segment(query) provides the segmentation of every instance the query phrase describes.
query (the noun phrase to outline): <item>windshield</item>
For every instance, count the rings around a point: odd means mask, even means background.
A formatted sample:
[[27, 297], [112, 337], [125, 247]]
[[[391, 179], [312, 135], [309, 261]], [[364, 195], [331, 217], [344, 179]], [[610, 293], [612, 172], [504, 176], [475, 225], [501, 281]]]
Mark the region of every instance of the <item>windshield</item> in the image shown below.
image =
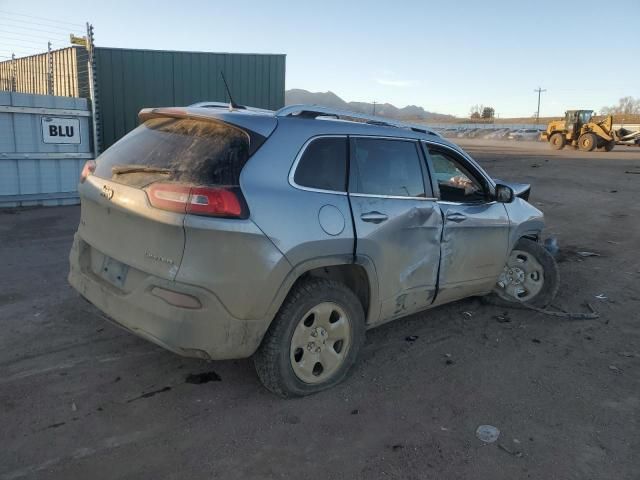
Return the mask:
[[584, 124], [589, 122], [592, 116], [592, 111], [582, 111], [584, 112], [580, 112], [579, 117], [580, 123]]
[[217, 121], [205, 121], [187, 118], [169, 118], [164, 117], [150, 119], [128, 134], [98, 157], [95, 175], [130, 185], [142, 187], [158, 180], [182, 182], [209, 185], [238, 185], [240, 173], [249, 156], [249, 135], [239, 128]]

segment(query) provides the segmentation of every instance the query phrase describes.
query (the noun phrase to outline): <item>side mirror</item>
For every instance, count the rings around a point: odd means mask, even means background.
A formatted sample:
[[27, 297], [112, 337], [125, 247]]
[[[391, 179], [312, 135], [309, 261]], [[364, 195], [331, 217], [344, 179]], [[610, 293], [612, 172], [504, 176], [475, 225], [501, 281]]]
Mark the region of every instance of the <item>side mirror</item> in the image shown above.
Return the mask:
[[511, 203], [514, 199], [514, 194], [513, 190], [509, 186], [498, 184], [495, 189], [495, 198], [497, 202], [504, 203]]

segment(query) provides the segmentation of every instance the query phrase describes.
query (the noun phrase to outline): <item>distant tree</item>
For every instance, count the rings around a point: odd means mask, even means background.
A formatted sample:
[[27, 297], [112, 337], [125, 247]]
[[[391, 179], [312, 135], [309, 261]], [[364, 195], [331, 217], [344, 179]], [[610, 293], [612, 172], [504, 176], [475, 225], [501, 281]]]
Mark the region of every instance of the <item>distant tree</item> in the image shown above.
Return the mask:
[[493, 119], [495, 115], [495, 109], [491, 107], [484, 107], [482, 111], [481, 116], [483, 119]]
[[618, 104], [608, 107], [602, 107], [600, 112], [602, 115], [623, 114], [640, 114], [640, 99], [636, 99], [630, 96], [619, 99]]
[[480, 105], [476, 104], [476, 105], [472, 106], [470, 110], [470, 114], [469, 115], [471, 119], [478, 119], [482, 118], [482, 113], [484, 109], [484, 107], [481, 103]]

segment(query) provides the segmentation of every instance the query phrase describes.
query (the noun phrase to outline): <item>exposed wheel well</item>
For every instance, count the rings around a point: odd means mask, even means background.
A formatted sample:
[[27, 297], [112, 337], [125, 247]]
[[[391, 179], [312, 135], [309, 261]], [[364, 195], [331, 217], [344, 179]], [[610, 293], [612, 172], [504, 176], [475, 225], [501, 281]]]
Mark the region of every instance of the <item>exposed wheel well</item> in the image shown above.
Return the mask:
[[354, 264], [345, 264], [343, 265], [335, 265], [316, 268], [308, 271], [301, 275], [296, 281], [294, 285], [307, 278], [312, 277], [316, 277], [329, 279], [340, 282], [344, 284], [355, 293], [362, 305], [366, 319], [369, 311], [370, 293], [370, 285], [366, 270], [362, 266]]

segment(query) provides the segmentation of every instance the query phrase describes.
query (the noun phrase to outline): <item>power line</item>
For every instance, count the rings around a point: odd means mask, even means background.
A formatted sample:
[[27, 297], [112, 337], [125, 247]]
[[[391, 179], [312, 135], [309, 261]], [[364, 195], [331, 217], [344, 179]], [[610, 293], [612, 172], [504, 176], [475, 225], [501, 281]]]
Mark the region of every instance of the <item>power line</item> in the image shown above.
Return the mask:
[[14, 54], [16, 55], [16, 59], [21, 58], [23, 58], [31, 56], [43, 54], [45, 52], [39, 51], [29, 51], [19, 50], [13, 49], [15, 50], [7, 50], [3, 52], [5, 53]]
[[[7, 18], [3, 18], [3, 22], [11, 22], [29, 25], [35, 25], [55, 29], [67, 31], [73, 29], [80, 30], [81, 27], [62, 26], [58, 25], [45, 24], [36, 22], [26, 21], [18, 19]], [[10, 25], [13, 26], [22, 26], [20, 25]]]
[[[34, 45], [20, 44], [22, 43], [3, 42], [3, 51], [8, 51], [12, 53], [19, 51], [26, 52], [31, 52], [33, 51], [41, 53], [46, 50], [49, 42], [45, 41], [41, 41]], [[61, 50], [68, 47], [66, 46], [62, 46], [59, 44], [55, 44], [51, 42], [53, 50]]]
[[41, 17], [11, 12], [4, 11], [0, 11], [0, 13], [10, 15], [23, 17], [36, 19], [39, 20], [58, 23], [62, 23], [81, 27], [85, 27], [85, 25], [77, 23], [64, 21], [60, 20], [55, 20], [44, 17]]
[[[46, 44], [46, 42], [38, 41], [34, 40], [30, 40], [22, 38], [8, 37], [4, 36], [0, 36], [0, 38], [1, 38], [15, 42], [25, 43], [32, 43], [40, 45], [41, 44]], [[55, 43], [58, 44], [58, 42]]]
[[[47, 52], [47, 46], [45, 43], [41, 48], [33, 47], [32, 46], [33, 50], [25, 50], [16, 48], [12, 50], [11, 47], [3, 52], [6, 53], [15, 54], [21, 58], [23, 57], [39, 55], [46, 54]], [[57, 48], [52, 51], [62, 50], [64, 48]]]
[[29, 32], [19, 31], [11, 31], [2, 29], [0, 32], [5, 33], [12, 35], [22, 35], [27, 36], [30, 38], [40, 38], [48, 40], [55, 39], [53, 40], [59, 39], [63, 39], [68, 40], [69, 37], [59, 34], [54, 35], [56, 36], [49, 36], [34, 34]]
[[[63, 37], [67, 37], [67, 35], [61, 32], [57, 32], [43, 29], [39, 29], [30, 27], [15, 25], [6, 25], [0, 24], [1, 31], [4, 32], [14, 33], [27, 34], [32, 35], [30, 32], [46, 33], [50, 35], [58, 36]], [[18, 29], [20, 30], [17, 32], [13, 32], [5, 29], [7, 28]]]

